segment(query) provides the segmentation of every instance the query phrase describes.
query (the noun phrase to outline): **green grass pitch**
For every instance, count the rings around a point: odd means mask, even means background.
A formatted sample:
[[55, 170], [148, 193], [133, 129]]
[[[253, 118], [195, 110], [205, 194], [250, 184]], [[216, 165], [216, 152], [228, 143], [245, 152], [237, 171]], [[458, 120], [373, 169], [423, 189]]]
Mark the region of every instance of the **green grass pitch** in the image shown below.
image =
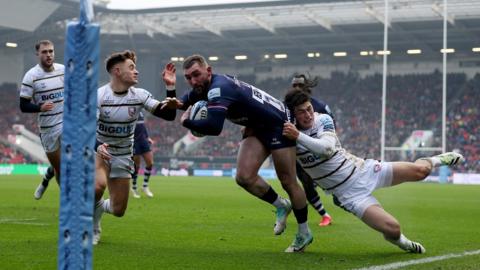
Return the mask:
[[[309, 223], [314, 235], [314, 241], [303, 254], [287, 254], [283, 252], [293, 239], [296, 228], [294, 216], [290, 216], [286, 232], [280, 236], [273, 236], [274, 211], [272, 207], [253, 197], [236, 185], [232, 179], [225, 178], [175, 177], [153, 177], [150, 182], [155, 198], [130, 199], [126, 215], [121, 219], [105, 214], [102, 222], [103, 232], [100, 244], [94, 248], [94, 269], [318, 269], [353, 269], [475, 250], [480, 250], [480, 186], [466, 185], [446, 185], [423, 183], [404, 184], [396, 187], [379, 190], [375, 194], [384, 207], [400, 221], [404, 234], [411, 239], [421, 242], [428, 251], [425, 255], [407, 254], [384, 240], [382, 236], [359, 221], [352, 215], [333, 205], [330, 196], [321, 196], [333, 219], [333, 225], [325, 228], [318, 227], [319, 216], [309, 207]], [[0, 269], [56, 269], [59, 196], [58, 187], [52, 182], [44, 197], [37, 202], [33, 197], [33, 192], [41, 177], [25, 176], [0, 176]], [[480, 269], [480, 254], [411, 266], [403, 269]], [[270, 181], [276, 190], [284, 194], [277, 181]]]

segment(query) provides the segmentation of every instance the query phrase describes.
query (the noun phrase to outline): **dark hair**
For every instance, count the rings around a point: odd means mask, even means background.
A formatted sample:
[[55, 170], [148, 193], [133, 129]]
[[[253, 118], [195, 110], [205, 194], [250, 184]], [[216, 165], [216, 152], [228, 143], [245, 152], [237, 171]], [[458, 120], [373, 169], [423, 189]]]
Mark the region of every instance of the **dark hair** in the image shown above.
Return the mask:
[[295, 73], [292, 80], [292, 85], [297, 81], [300, 79], [303, 83], [303, 87], [300, 88], [310, 94], [312, 93], [312, 88], [316, 87], [318, 84], [318, 80], [320, 79], [316, 76], [312, 78], [311, 77], [310, 75], [301, 74]]
[[41, 45], [52, 45], [52, 46], [54, 45], [52, 41], [48, 40], [42, 40], [38, 41], [35, 45], [35, 51], [36, 49], [37, 53]]
[[301, 90], [293, 88], [289, 90], [285, 96], [284, 101], [290, 111], [293, 112], [295, 107], [303, 104], [311, 100], [311, 98], [310, 94], [302, 90]]
[[208, 67], [208, 64], [204, 57], [200, 55], [196, 54], [195, 54], [186, 58], [183, 63], [183, 69], [188, 69], [196, 63], [203, 67]]
[[136, 57], [135, 52], [128, 50], [124, 50], [126, 51], [113, 53], [105, 60], [106, 68], [107, 72], [111, 73], [110, 72], [114, 65], [124, 62], [128, 59], [131, 59], [135, 64], [136, 62]]

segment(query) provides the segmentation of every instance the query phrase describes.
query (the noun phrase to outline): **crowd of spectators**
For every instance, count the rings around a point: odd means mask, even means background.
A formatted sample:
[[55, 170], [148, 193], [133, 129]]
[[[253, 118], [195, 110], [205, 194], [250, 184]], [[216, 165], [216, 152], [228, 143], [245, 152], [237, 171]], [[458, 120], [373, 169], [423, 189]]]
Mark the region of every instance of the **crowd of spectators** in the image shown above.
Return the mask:
[[[328, 103], [334, 114], [337, 131], [344, 148], [359, 157], [380, 159], [381, 143], [382, 76], [378, 74], [362, 77], [354, 73], [333, 72], [329, 78], [320, 78], [318, 86], [313, 90], [313, 96]], [[442, 74], [438, 71], [428, 74], [395, 75], [388, 76], [387, 83], [385, 146], [400, 147], [414, 130], [432, 130], [434, 139], [430, 147], [441, 147], [442, 107]], [[461, 171], [480, 172], [480, 144], [477, 139], [480, 125], [480, 114], [477, 103], [480, 99], [480, 74], [469, 80], [465, 74], [449, 74], [447, 80], [447, 150], [456, 149], [465, 155], [467, 162], [461, 167]], [[235, 157], [241, 137], [241, 128], [227, 121], [220, 137], [206, 137], [193, 152], [179, 154], [186, 156], [222, 157]], [[153, 149], [156, 156], [173, 156], [173, 144], [189, 131], [177, 124], [181, 113], [177, 113], [177, 121], [169, 122], [147, 115], [146, 124], [151, 137], [154, 141]], [[18, 93], [15, 85], [1, 85], [0, 90], [5, 93], [0, 112], [4, 116], [0, 122], [0, 136], [5, 137], [15, 123], [22, 123], [29, 129], [36, 132], [36, 120], [32, 114], [21, 114], [18, 109]], [[239, 78], [253, 84], [281, 100], [289, 87], [291, 78], [275, 78], [259, 81], [252, 75]], [[397, 151], [386, 151], [385, 160], [397, 160], [406, 156]], [[415, 154], [409, 153], [407, 158], [411, 160], [423, 155], [437, 152], [419, 152]]]

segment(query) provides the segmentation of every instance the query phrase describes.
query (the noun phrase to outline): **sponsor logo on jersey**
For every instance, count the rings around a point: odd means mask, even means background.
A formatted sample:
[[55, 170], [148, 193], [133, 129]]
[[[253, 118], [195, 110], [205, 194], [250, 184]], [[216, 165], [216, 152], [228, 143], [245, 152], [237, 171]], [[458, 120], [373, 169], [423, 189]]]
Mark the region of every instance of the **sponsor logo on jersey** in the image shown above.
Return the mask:
[[219, 88], [212, 88], [214, 89], [210, 89], [208, 93], [208, 100], [210, 100], [214, 98], [216, 98], [221, 96], [221, 89]]
[[64, 97], [63, 96], [63, 92], [57, 92], [53, 93], [41, 95], [41, 100], [44, 101], [52, 100], [60, 98]]
[[314, 163], [322, 159], [319, 156], [315, 155], [307, 155], [309, 156], [301, 157], [299, 159], [302, 164], [307, 164]]
[[374, 173], [376, 173], [380, 171], [381, 171], [381, 165], [379, 164], [375, 164], [374, 169]]
[[125, 134], [127, 135], [132, 133], [134, 129], [134, 127], [133, 125], [113, 126], [107, 124], [101, 123], [99, 123], [98, 126], [98, 130], [105, 133], [114, 134]]
[[137, 109], [136, 107], [128, 107], [128, 112], [129, 116], [134, 117], [136, 115]]

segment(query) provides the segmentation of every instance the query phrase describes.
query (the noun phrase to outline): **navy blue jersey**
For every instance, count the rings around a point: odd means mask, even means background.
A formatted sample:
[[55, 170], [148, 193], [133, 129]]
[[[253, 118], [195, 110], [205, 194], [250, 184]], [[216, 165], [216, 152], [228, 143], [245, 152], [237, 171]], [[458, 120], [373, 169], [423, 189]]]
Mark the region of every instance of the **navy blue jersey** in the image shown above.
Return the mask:
[[[264, 91], [228, 75], [212, 74], [211, 84], [206, 96], [202, 96], [192, 90], [181, 98], [185, 109], [199, 100], [208, 100], [208, 118], [204, 120], [198, 120], [194, 121], [188, 120], [186, 126], [202, 133], [202, 127], [210, 126], [211, 127], [215, 124], [211, 121], [221, 121], [222, 126], [225, 118], [236, 124], [256, 128], [283, 127], [283, 123], [289, 119], [288, 115], [289, 113], [284, 104]], [[217, 119], [211, 119], [210, 115], [215, 115]], [[206, 135], [216, 135], [207, 131]], [[224, 117], [220, 120], [218, 117]]]
[[311, 97], [311, 101], [314, 111], [320, 113], [326, 114], [330, 115], [334, 120], [333, 114], [328, 105], [322, 101], [315, 98]]
[[144, 122], [144, 116], [143, 112], [140, 112], [139, 116], [138, 116], [136, 125], [135, 129], [134, 138], [134, 142], [135, 142], [142, 139], [147, 140], [149, 136], [145, 125]]

